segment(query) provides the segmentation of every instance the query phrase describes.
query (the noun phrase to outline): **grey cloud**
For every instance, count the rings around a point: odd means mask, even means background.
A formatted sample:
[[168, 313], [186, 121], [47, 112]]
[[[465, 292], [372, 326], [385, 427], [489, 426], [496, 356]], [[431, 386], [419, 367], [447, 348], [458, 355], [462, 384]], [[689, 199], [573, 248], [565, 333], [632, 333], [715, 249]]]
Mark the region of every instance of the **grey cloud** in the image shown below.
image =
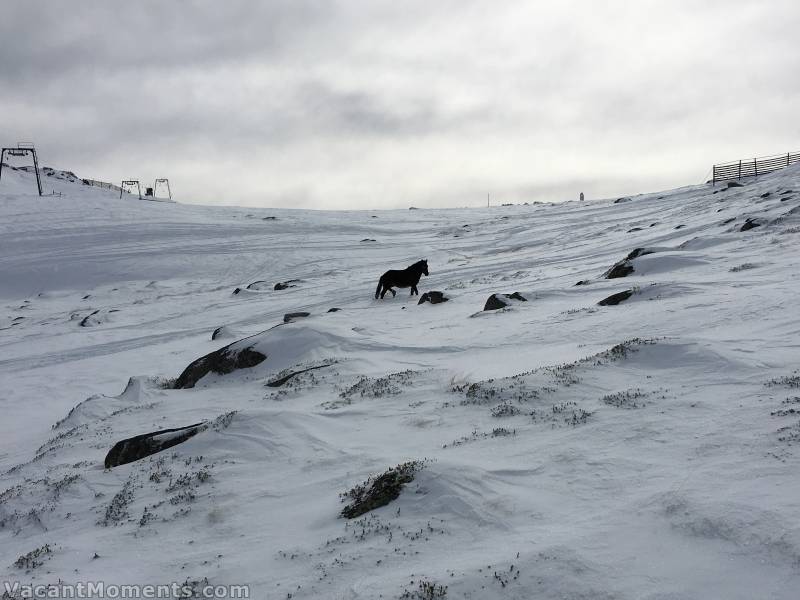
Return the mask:
[[[4, 118], [4, 141], [33, 138], [49, 163], [92, 177], [112, 179], [142, 171], [142, 178], [171, 169], [182, 199], [232, 203], [269, 203], [323, 207], [463, 204], [466, 197], [479, 202], [490, 189], [512, 201], [571, 198], [578, 187], [592, 197], [646, 191], [648, 185], [681, 185], [698, 180], [713, 160], [796, 149], [799, 127], [793, 113], [800, 96], [800, 53], [795, 52], [800, 6], [789, 0], [624, 1], [565, 0], [558, 4], [470, 2], [325, 2], [312, 0], [196, 2], [28, 1], [4, 5], [0, 27], [0, 113]], [[214, 173], [225, 163], [230, 183], [221, 188]]]

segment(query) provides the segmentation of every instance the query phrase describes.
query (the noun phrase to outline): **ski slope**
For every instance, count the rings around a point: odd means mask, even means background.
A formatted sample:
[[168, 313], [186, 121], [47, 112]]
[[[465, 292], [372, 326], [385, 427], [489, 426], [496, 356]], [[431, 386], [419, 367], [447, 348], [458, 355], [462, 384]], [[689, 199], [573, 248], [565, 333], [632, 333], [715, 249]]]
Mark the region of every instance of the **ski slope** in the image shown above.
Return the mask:
[[[94, 581], [119, 584], [249, 585], [251, 598], [391, 598], [791, 599], [800, 587], [800, 311], [797, 307], [800, 236], [800, 168], [793, 167], [734, 187], [701, 185], [610, 200], [468, 209], [336, 212], [196, 206], [143, 201], [51, 175], [45, 186], [63, 195], [38, 198], [31, 173], [4, 170], [0, 193], [0, 580], [22, 584]], [[397, 464], [413, 460], [426, 462], [393, 502], [356, 519], [342, 519], [340, 494]], [[130, 464], [104, 469], [104, 456], [116, 442], [136, 435], [200, 422], [210, 426], [182, 444]], [[191, 361], [244, 338], [268, 357], [256, 366], [203, 377], [190, 390], [170, 387]], [[388, 268], [404, 268], [422, 257], [430, 264], [419, 291], [443, 290], [449, 302], [418, 305], [405, 289], [381, 301], [373, 298], [377, 278]], [[516, 292], [528, 300], [497, 311], [482, 311], [489, 295]], [[627, 262], [635, 270], [626, 277], [604, 280], [603, 274], [637, 248], [650, 250]], [[618, 306], [598, 306], [598, 301], [627, 289], [634, 293]], [[312, 367], [278, 387], [267, 386], [291, 372]], [[287, 312], [311, 313], [281, 325]]]

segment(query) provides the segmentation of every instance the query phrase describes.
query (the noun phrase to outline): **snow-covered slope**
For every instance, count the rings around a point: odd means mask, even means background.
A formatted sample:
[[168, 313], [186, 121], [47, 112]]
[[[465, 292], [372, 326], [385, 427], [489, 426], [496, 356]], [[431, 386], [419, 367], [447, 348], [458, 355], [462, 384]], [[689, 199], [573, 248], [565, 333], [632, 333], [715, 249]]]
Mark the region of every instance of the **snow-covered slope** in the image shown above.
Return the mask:
[[[790, 599], [800, 590], [800, 375], [798, 250], [800, 246], [800, 169], [793, 167], [735, 188], [699, 186], [614, 200], [456, 210], [327, 212], [218, 208], [147, 202], [58, 178], [59, 197], [37, 197], [30, 173], [14, 171], [0, 182], [0, 562], [3, 581], [248, 584], [256, 598], [507, 598]], [[395, 465], [412, 459], [426, 462], [396, 500], [357, 519], [343, 519], [339, 494]], [[183, 444], [126, 465], [104, 470], [107, 450], [124, 438], [203, 422], [209, 426]], [[445, 292], [448, 303], [419, 305], [401, 289], [396, 298], [372, 299], [380, 273], [427, 257], [431, 271], [418, 287]], [[231, 344], [228, 359], [246, 347], [264, 359], [226, 374], [210, 372], [183, 390], [173, 383], [192, 361]], [[488, 296], [516, 292], [527, 298], [499, 311], [482, 311]], [[601, 276], [636, 249], [628, 276], [607, 280]], [[597, 306], [600, 300], [628, 289], [633, 295], [617, 306]], [[290, 312], [311, 314], [283, 323]], [[289, 373], [314, 367], [281, 383]]]

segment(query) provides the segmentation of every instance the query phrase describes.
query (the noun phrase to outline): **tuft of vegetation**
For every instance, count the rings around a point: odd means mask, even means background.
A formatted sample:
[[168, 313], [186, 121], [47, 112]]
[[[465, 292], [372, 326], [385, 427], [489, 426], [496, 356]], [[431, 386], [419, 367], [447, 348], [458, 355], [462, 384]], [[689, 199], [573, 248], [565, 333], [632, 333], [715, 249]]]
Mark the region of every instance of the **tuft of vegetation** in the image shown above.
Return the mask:
[[48, 543], [38, 548], [18, 557], [14, 563], [14, 566], [20, 569], [25, 569], [26, 571], [34, 569], [42, 565], [46, 556], [52, 553], [52, 550]]
[[112, 499], [106, 510], [104, 517], [98, 524], [105, 526], [116, 524], [130, 517], [127, 508], [129, 504], [133, 501], [134, 495], [134, 490], [131, 480], [128, 480], [119, 491]]
[[446, 597], [448, 587], [437, 583], [425, 580], [419, 580], [417, 589], [410, 591], [406, 588], [400, 597], [401, 600], [436, 600]]
[[765, 385], [769, 387], [773, 387], [777, 386], [793, 388], [800, 388], [800, 375], [796, 371], [791, 375], [787, 376], [783, 376], [771, 379]]
[[399, 497], [401, 491], [405, 485], [413, 480], [417, 472], [424, 467], [424, 461], [414, 461], [402, 463], [377, 476], [371, 476], [364, 482], [341, 494], [340, 498], [342, 502], [351, 502], [341, 510], [340, 516], [349, 519], [358, 517], [370, 511], [388, 504]]
[[517, 407], [507, 402], [502, 403], [497, 405], [491, 409], [491, 416], [498, 418], [514, 416], [520, 414], [522, 411]]
[[729, 271], [734, 273], [757, 268], [760, 266], [754, 263], [744, 263], [730, 268]]
[[647, 405], [640, 400], [648, 395], [639, 388], [634, 388], [603, 396], [600, 401], [610, 406], [626, 409], [638, 409]]

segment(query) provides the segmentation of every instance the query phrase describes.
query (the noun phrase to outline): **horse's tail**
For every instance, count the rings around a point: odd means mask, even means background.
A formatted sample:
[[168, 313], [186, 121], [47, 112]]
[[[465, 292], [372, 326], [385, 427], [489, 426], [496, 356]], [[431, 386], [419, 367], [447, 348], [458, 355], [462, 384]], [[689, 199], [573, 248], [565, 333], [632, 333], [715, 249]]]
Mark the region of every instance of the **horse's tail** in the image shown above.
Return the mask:
[[378, 283], [375, 294], [375, 299], [378, 299], [382, 286], [382, 278], [380, 278]]

